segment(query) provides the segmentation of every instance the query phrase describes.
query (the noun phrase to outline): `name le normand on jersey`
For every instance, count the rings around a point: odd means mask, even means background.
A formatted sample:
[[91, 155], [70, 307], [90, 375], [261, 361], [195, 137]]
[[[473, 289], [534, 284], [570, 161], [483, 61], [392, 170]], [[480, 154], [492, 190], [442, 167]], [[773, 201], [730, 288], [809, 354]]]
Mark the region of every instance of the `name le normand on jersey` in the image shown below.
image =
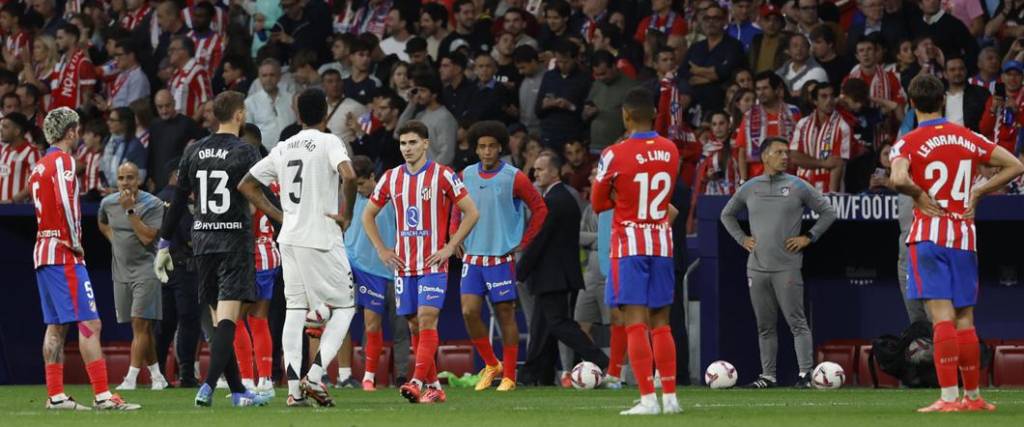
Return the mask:
[[[918, 147], [917, 154], [922, 157], [926, 157], [934, 150], [942, 146], [953, 145], [959, 146], [969, 151], [973, 154], [986, 154], [984, 149], [979, 147], [971, 141], [960, 135], [943, 134], [931, 137]], [[905, 144], [905, 140], [901, 139], [892, 147], [892, 155], [895, 156], [899, 154]], [[979, 137], [984, 138], [981, 135], [975, 134]]]

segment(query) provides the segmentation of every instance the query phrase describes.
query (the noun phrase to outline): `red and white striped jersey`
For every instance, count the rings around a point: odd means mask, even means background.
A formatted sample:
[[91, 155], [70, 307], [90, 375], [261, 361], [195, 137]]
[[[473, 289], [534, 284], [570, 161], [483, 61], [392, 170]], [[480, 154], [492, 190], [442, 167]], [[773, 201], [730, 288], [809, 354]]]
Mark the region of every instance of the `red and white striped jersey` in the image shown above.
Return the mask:
[[[833, 111], [825, 121], [819, 120], [817, 112], [812, 112], [797, 123], [789, 149], [803, 153], [812, 158], [822, 160], [837, 156], [845, 160], [850, 160], [850, 151], [853, 144], [853, 134], [851, 128], [838, 111]], [[819, 191], [826, 193], [830, 191], [831, 169], [811, 169], [802, 167], [797, 169], [797, 176], [805, 180]]]
[[[624, 141], [606, 148], [602, 153], [596, 176], [592, 186], [591, 201], [595, 213], [614, 208], [610, 246], [610, 257], [614, 259], [630, 256], [646, 256], [673, 257], [671, 225], [669, 221], [669, 204], [678, 176], [680, 159], [679, 152], [674, 143], [653, 131], [635, 133]], [[611, 200], [611, 192], [615, 192], [615, 201]]]
[[31, 43], [31, 38], [27, 32], [20, 31], [13, 34], [9, 34], [4, 37], [4, 50], [18, 58], [21, 58], [22, 51], [31, 50], [30, 41]]
[[17, 145], [5, 143], [0, 146], [0, 200], [5, 201], [13, 199], [16, 194], [26, 188], [33, 167], [39, 160], [41, 156], [40, 151], [34, 146], [26, 142]]
[[91, 149], [84, 143], [77, 148], [75, 155], [77, 163], [83, 167], [81, 174], [79, 176], [79, 182], [80, 194], [84, 194], [94, 189], [99, 190], [103, 188], [103, 184], [100, 174], [100, 159], [103, 153], [102, 147], [96, 150]]
[[[255, 209], [252, 220], [255, 242], [255, 265], [257, 271], [263, 271], [279, 267], [281, 264], [281, 255], [274, 239], [275, 229], [268, 218], [261, 210]], [[270, 186], [271, 191], [275, 194], [279, 194], [279, 185], [273, 182]]]
[[89, 59], [86, 50], [79, 49], [64, 55], [59, 63], [55, 67], [50, 81], [51, 91], [50, 110], [60, 107], [78, 108], [84, 103], [82, 87], [95, 86], [97, 82], [95, 68]]
[[202, 66], [209, 70], [217, 70], [223, 57], [224, 47], [224, 37], [219, 33], [212, 31], [205, 35], [199, 35], [194, 31], [190, 31], [189, 36], [195, 44], [195, 57]]
[[963, 217], [970, 199], [972, 185], [979, 174], [978, 163], [987, 163], [998, 145], [964, 127], [948, 122], [943, 118], [921, 122], [917, 129], [905, 135], [892, 146], [889, 160], [904, 159], [909, 160], [909, 173], [914, 183], [929, 194], [948, 213], [938, 217], [929, 217], [914, 208], [914, 219], [906, 243], [929, 241], [939, 246], [970, 251], [976, 251], [976, 231], [973, 219]]
[[400, 276], [413, 276], [447, 272], [447, 261], [432, 267], [427, 266], [426, 259], [441, 249], [447, 242], [450, 216], [453, 205], [468, 195], [466, 188], [454, 171], [447, 166], [441, 165], [431, 160], [424, 165], [421, 170], [415, 173], [410, 173], [404, 164], [387, 171], [379, 181], [370, 199], [377, 207], [383, 207], [391, 200], [395, 210], [397, 221], [396, 253], [405, 265], [404, 269], [396, 273]]
[[991, 80], [986, 80], [979, 74], [976, 75], [968, 78], [968, 84], [985, 88], [992, 94], [996, 93], [995, 92], [995, 84], [1002, 82], [1001, 77], [997, 77]]
[[[120, 19], [120, 25], [128, 31], [133, 31], [136, 27], [142, 23], [146, 16], [152, 9], [148, 4], [144, 4], [133, 12], [129, 11]], [[154, 16], [153, 20], [155, 20]]]
[[199, 64], [197, 60], [193, 58], [177, 71], [169, 83], [170, 89], [175, 102], [175, 110], [189, 117], [195, 117], [196, 113], [203, 104], [213, 97], [210, 78], [206, 68]]
[[71, 248], [81, 246], [81, 214], [78, 193], [78, 184], [75, 174], [75, 162], [71, 155], [55, 147], [51, 147], [43, 158], [34, 167], [29, 181], [34, 202], [38, 227], [34, 253], [34, 263], [36, 268], [47, 265], [85, 264], [84, 258], [74, 253]]

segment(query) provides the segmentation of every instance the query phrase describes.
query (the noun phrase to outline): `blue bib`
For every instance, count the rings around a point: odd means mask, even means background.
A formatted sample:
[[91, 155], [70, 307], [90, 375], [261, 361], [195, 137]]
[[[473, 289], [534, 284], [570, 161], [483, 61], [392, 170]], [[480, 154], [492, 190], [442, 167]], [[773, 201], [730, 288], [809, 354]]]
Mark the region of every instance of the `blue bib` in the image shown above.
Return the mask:
[[486, 179], [480, 176], [480, 164], [469, 165], [463, 172], [464, 177], [463, 181], [480, 214], [479, 220], [465, 240], [466, 254], [471, 255], [500, 256], [508, 253], [520, 243], [525, 225], [522, 201], [514, 198], [514, 182], [518, 169], [502, 162], [496, 174]]

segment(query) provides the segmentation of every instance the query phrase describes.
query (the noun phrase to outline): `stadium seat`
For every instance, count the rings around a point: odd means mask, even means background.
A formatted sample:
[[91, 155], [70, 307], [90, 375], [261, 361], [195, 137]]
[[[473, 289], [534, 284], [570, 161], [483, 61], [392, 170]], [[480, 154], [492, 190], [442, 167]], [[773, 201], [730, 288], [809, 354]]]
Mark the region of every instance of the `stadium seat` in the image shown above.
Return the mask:
[[859, 347], [858, 357], [857, 384], [861, 386], [870, 387], [874, 386], [872, 378], [871, 369], [873, 368], [877, 378], [879, 388], [899, 388], [899, 380], [881, 370], [881, 369], [876, 361], [872, 367], [870, 358], [872, 345], [863, 345]]
[[[385, 387], [390, 385], [391, 361], [391, 346], [384, 346], [379, 357], [379, 361], [376, 376], [376, 384], [380, 387]], [[365, 371], [365, 352], [363, 347], [354, 347], [352, 363], [352, 370], [354, 379], [361, 380]]]
[[[127, 372], [130, 362], [130, 342], [110, 342], [102, 348], [107, 361], [108, 380], [113, 387], [119, 384]], [[65, 384], [89, 384], [89, 378], [82, 359], [77, 342], [67, 342], [64, 349], [65, 361], [64, 360], [65, 373], [64, 380]], [[149, 377], [148, 372], [139, 376], [138, 384], [149, 383]]]
[[993, 364], [994, 381], [993, 385], [997, 387], [1019, 387], [1024, 386], [1024, 346], [1005, 345], [996, 346]]
[[437, 368], [438, 372], [449, 371], [457, 376], [461, 376], [465, 373], [474, 373], [474, 351], [472, 345], [440, 345], [437, 351]]
[[846, 374], [844, 385], [855, 384], [854, 374], [856, 366], [857, 344], [833, 344], [829, 342], [818, 347], [816, 353], [816, 359], [817, 363], [828, 361], [834, 362], [840, 365]]

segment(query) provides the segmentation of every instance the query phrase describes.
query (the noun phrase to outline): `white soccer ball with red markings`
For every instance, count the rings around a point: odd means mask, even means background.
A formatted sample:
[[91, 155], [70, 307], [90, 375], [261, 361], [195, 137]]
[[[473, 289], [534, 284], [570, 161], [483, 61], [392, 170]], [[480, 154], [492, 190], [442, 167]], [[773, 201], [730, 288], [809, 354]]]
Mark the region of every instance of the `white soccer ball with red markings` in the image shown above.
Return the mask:
[[730, 362], [718, 360], [712, 363], [707, 368], [705, 374], [705, 382], [711, 389], [725, 389], [733, 387], [736, 383], [738, 377], [736, 369]]
[[575, 366], [571, 372], [570, 378], [572, 386], [576, 389], [583, 390], [594, 389], [602, 382], [603, 376], [603, 372], [595, 363], [584, 361]]
[[842, 367], [837, 363], [826, 361], [818, 365], [813, 371], [811, 380], [815, 388], [820, 389], [837, 389], [841, 387], [845, 381], [845, 373]]

